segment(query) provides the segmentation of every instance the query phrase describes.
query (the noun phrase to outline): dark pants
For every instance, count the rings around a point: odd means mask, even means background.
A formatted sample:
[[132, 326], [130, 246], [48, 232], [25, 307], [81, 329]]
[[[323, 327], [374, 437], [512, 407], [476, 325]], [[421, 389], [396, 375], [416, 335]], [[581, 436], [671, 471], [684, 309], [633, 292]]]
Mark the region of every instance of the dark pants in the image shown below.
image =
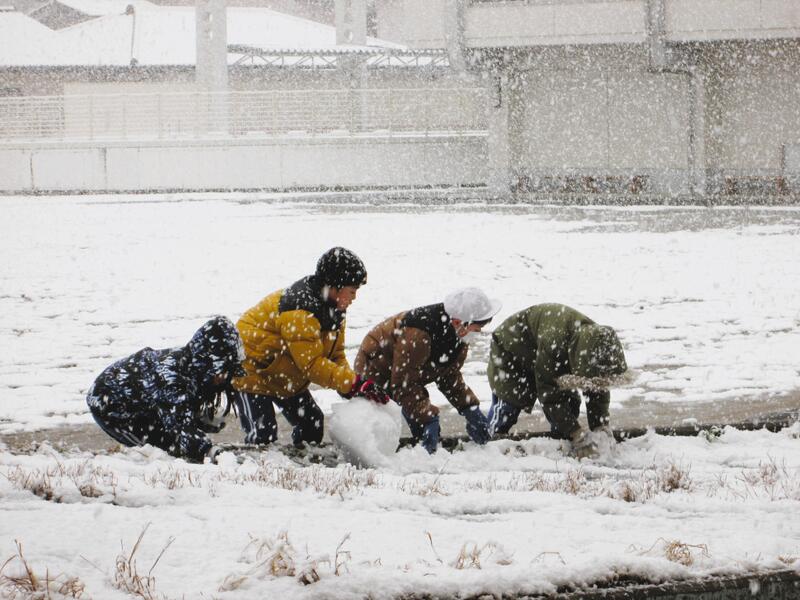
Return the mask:
[[245, 435], [244, 442], [251, 444], [268, 444], [277, 440], [278, 430], [273, 403], [278, 406], [289, 423], [293, 426], [292, 441], [295, 446], [302, 446], [304, 442], [319, 444], [322, 440], [324, 429], [324, 415], [314, 400], [310, 392], [307, 390], [299, 394], [285, 399], [246, 392], [235, 392], [234, 401]]
[[109, 436], [121, 444], [130, 447], [142, 446], [146, 444], [150, 444], [167, 452], [174, 456], [182, 457], [195, 462], [201, 462], [211, 447], [211, 442], [200, 429], [192, 429], [170, 430], [164, 427], [163, 423], [155, 413], [147, 411], [137, 412], [122, 420], [100, 410], [97, 406], [90, 403], [90, 411], [96, 423]]
[[[491, 436], [507, 434], [517, 422], [522, 409], [500, 399], [493, 393], [491, 406], [488, 413], [489, 431]], [[564, 405], [544, 406], [545, 415], [551, 423], [551, 436], [557, 439], [566, 439], [569, 432], [562, 432], [554, 425], [550, 417], [552, 408], [568, 413], [576, 422], [580, 413], [580, 397], [576, 394], [565, 401]]]
[[512, 427], [516, 424], [520, 413], [522, 409], [501, 400], [494, 394], [492, 396], [492, 402], [488, 413], [489, 429], [490, 436], [501, 435], [507, 434]]
[[406, 413], [405, 409], [402, 409], [401, 412], [413, 438], [415, 441], [415, 443], [422, 439], [424, 431], [424, 426], [413, 419]]

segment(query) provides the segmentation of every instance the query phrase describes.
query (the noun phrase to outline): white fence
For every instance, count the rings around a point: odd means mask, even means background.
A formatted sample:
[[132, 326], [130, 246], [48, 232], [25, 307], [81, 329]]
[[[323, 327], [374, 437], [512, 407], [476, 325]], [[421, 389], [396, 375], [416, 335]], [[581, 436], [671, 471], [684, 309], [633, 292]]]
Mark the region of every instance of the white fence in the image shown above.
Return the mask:
[[374, 132], [383, 135], [399, 133], [470, 133], [487, 130], [487, 90], [472, 88], [393, 89], [267, 91], [218, 93], [196, 92], [18, 97], [0, 98], [0, 141], [44, 141], [48, 142], [150, 140], [269, 137], [296, 134], [317, 136], [334, 134], [357, 135]]
[[308, 189], [485, 185], [490, 175], [485, 133], [406, 136], [306, 136], [237, 140], [229, 138], [218, 140], [144, 141], [41, 144], [37, 143], [0, 144], [0, 193], [95, 191], [259, 190]]

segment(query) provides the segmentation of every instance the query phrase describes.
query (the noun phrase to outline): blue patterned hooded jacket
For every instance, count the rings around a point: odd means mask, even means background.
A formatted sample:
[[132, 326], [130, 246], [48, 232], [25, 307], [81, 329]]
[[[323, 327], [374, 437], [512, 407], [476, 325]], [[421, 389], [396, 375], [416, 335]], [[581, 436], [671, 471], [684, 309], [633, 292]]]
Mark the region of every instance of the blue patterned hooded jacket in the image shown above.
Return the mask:
[[[149, 442], [166, 450], [172, 454], [200, 461], [212, 445], [205, 432], [220, 430], [210, 422], [219, 406], [221, 393], [231, 392], [230, 379], [244, 374], [241, 364], [244, 354], [240, 337], [233, 323], [225, 317], [215, 317], [203, 325], [185, 346], [171, 349], [155, 350], [148, 347], [110, 365], [97, 378], [87, 397], [87, 402], [98, 423], [113, 437], [130, 445]], [[214, 376], [221, 373], [226, 374], [225, 383], [214, 386]], [[114, 429], [123, 429], [122, 436], [114, 435]]]

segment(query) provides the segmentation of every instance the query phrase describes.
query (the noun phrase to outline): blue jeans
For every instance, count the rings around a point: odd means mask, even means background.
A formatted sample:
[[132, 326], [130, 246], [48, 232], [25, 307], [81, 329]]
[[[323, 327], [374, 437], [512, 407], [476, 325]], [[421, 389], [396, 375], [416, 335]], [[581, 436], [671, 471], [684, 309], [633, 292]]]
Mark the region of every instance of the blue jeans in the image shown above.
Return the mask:
[[522, 409], [516, 407], [508, 403], [503, 401], [494, 394], [492, 396], [492, 402], [488, 413], [489, 431], [491, 437], [500, 434], [507, 434], [512, 427], [516, 424], [519, 416]]

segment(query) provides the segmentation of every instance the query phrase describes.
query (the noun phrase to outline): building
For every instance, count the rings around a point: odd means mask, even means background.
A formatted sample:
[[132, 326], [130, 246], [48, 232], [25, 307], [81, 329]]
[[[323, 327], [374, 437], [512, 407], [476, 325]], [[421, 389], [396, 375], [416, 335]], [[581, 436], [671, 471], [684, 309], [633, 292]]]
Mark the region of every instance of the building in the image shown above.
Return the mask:
[[[196, 8], [135, 1], [58, 0], [36, 10], [59, 28], [51, 29], [22, 13], [0, 13], [0, 95], [65, 97], [61, 130], [74, 140], [83, 137], [157, 138], [159, 143], [194, 135], [241, 140], [267, 136], [338, 135], [340, 139], [403, 133], [410, 147], [403, 168], [381, 163], [370, 177], [338, 177], [325, 167], [332, 181], [315, 180], [315, 186], [463, 185], [484, 187], [497, 197], [606, 199], [611, 197], [634, 201], [789, 201], [800, 193], [800, 8], [795, 0], [263, 0], [239, 0], [227, 9], [227, 42], [206, 57], [218, 66], [205, 68], [197, 59]], [[426, 176], [401, 178], [385, 175], [431, 162], [432, 151], [436, 167]], [[221, 188], [287, 187], [285, 178], [274, 184], [232, 181]], [[203, 82], [200, 72], [223, 73], [216, 83]], [[431, 133], [450, 137], [431, 151]], [[13, 114], [6, 122], [36, 121], [31, 112], [23, 119]], [[290, 178], [288, 187], [305, 187], [306, 179]], [[263, 7], [268, 4], [296, 14], [290, 15]], [[114, 102], [95, 99], [116, 92]], [[227, 93], [223, 108], [213, 98]], [[48, 134], [47, 123], [33, 127]]]
[[491, 128], [496, 147], [489, 152], [495, 159], [495, 188], [510, 187], [520, 193], [578, 193], [586, 195], [609, 192], [636, 196], [647, 193], [663, 197], [735, 197], [745, 195], [786, 196], [800, 191], [800, 3], [789, 0], [376, 0], [377, 35], [413, 47], [449, 47], [466, 71], [492, 79], [497, 108]]

